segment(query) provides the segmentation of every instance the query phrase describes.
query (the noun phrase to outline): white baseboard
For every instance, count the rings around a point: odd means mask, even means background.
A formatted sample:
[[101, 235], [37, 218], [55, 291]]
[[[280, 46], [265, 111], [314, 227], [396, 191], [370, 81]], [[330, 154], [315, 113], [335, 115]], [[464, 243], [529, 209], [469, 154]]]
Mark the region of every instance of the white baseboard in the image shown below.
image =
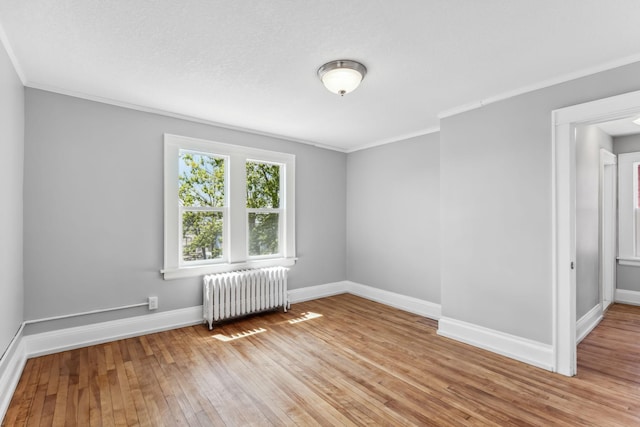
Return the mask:
[[34, 357], [102, 343], [141, 335], [203, 323], [202, 306], [196, 306], [187, 308], [156, 313], [75, 327], [57, 330], [30, 335], [25, 335], [22, 339], [24, 344], [27, 357]]
[[441, 306], [438, 304], [412, 297], [403, 295], [361, 284], [353, 282], [348, 282], [347, 292], [377, 302], [429, 318], [437, 320], [441, 317]]
[[[187, 308], [86, 325], [23, 336], [21, 340], [24, 346], [24, 351], [27, 357], [34, 357], [111, 341], [136, 336], [202, 323], [202, 306]], [[345, 293], [350, 293], [424, 316], [438, 319], [440, 311], [440, 306], [429, 302], [406, 296], [347, 281], [343, 281], [299, 289], [289, 290], [290, 303], [295, 303]]]
[[156, 313], [76, 327], [57, 330], [30, 335], [24, 335], [22, 327], [15, 338], [13, 345], [0, 361], [0, 422], [3, 420], [27, 360], [29, 358], [116, 340], [202, 323], [202, 306], [196, 306], [182, 309]]
[[[18, 336], [12, 351], [0, 360], [0, 421], [4, 416], [27, 359], [33, 357], [106, 342], [136, 336], [202, 323], [202, 305], [171, 311], [163, 312], [35, 334]], [[344, 293], [349, 293], [423, 316], [439, 320], [438, 334], [482, 348], [548, 370], [553, 370], [553, 355], [552, 346], [449, 318], [442, 318], [440, 305], [423, 300], [391, 292], [349, 281], [343, 281], [321, 285], [289, 290], [289, 297], [291, 304]], [[640, 304], [640, 292], [624, 291], [617, 290], [615, 301]], [[594, 321], [584, 318], [585, 332]]]
[[0, 425], [3, 420], [26, 363], [27, 359], [22, 338], [22, 327], [14, 339], [14, 346], [13, 344], [0, 360]]
[[290, 303], [297, 303], [336, 295], [346, 293], [348, 292], [348, 286], [349, 282], [345, 281], [337, 282], [319, 285], [296, 289], [289, 290], [288, 293]]
[[595, 306], [587, 313], [580, 318], [577, 322], [576, 329], [576, 342], [579, 343], [598, 325], [603, 318], [602, 304], [599, 303]]
[[450, 318], [441, 317], [439, 323], [438, 334], [442, 336], [466, 343], [519, 361], [545, 369], [549, 371], [553, 371], [553, 349], [551, 345], [546, 344], [531, 340]]
[[[106, 342], [136, 336], [202, 323], [202, 305], [183, 309], [158, 313], [29, 335], [18, 336], [12, 352], [0, 360], [0, 421], [4, 416], [27, 359], [33, 357]], [[343, 281], [321, 285], [289, 290], [289, 297], [291, 304], [345, 293], [349, 293], [426, 317], [439, 320], [438, 334], [450, 338], [460, 341], [548, 370], [553, 371], [553, 355], [552, 346], [453, 319], [441, 317], [441, 306], [427, 301], [391, 292], [349, 281]], [[621, 302], [640, 304], [640, 292], [616, 290], [616, 301]], [[578, 330], [587, 333], [597, 322], [597, 315], [591, 312], [582, 318]]]
[[[22, 339], [27, 357], [34, 357], [140, 335], [202, 323], [202, 306], [188, 308], [151, 314], [64, 329], [24, 336]], [[346, 293], [351, 293], [378, 302], [421, 315], [436, 319], [440, 316], [440, 306], [429, 302], [360, 284], [347, 281], [338, 282], [290, 290], [289, 299], [291, 303], [296, 303]]]
[[615, 302], [626, 304], [635, 305], [640, 305], [640, 292], [638, 291], [625, 290], [621, 289], [615, 289]]
[[341, 281], [332, 283], [291, 290], [289, 292], [289, 299], [292, 304], [345, 293], [348, 293], [393, 307], [436, 320], [440, 318], [441, 309], [439, 304], [432, 303], [428, 301], [388, 291], [349, 281]]
[[[0, 360], [0, 420], [3, 419], [24, 367], [28, 358], [40, 356], [101, 343], [202, 323], [202, 305], [188, 308], [156, 313], [63, 329], [23, 336], [21, 329], [10, 352]], [[351, 293], [378, 302], [431, 318], [438, 318], [440, 314], [440, 306], [429, 302], [360, 284], [347, 281], [342, 281], [288, 291], [291, 304], [346, 293]]]

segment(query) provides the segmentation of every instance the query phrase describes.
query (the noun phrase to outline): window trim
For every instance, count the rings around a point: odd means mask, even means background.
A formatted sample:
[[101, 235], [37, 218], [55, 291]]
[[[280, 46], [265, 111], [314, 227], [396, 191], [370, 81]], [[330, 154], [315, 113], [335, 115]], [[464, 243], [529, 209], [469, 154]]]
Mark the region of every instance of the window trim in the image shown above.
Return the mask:
[[[293, 266], [296, 260], [295, 241], [295, 155], [290, 154], [164, 133], [164, 267], [161, 272], [166, 280], [248, 268], [255, 268], [271, 266]], [[228, 204], [224, 227], [226, 231], [222, 260], [217, 259], [210, 262], [186, 265], [180, 262], [179, 208], [178, 197], [178, 158], [180, 150], [196, 151], [208, 155], [228, 157], [228, 161], [225, 166], [225, 187], [228, 192]], [[248, 257], [248, 234], [246, 198], [246, 168], [244, 163], [249, 160], [282, 165], [281, 174], [281, 216], [282, 229], [279, 244], [279, 254], [266, 256]]]
[[[279, 175], [280, 179], [279, 185], [280, 193], [280, 206], [277, 208], [250, 208], [246, 207], [246, 198], [245, 201], [245, 215], [246, 237], [247, 241], [246, 246], [246, 258], [250, 260], [262, 260], [272, 258], [281, 258], [283, 255], [283, 241], [286, 234], [285, 226], [286, 210], [286, 202], [284, 198], [286, 186], [287, 166], [286, 164], [278, 162], [267, 161], [260, 159], [247, 158], [246, 161], [250, 162], [276, 165], [280, 167], [280, 171]], [[249, 224], [248, 217], [250, 213], [265, 214], [274, 213], [278, 213], [278, 251], [276, 254], [256, 255], [250, 255], [250, 245]]]
[[632, 265], [636, 266], [640, 265], [640, 256], [638, 256], [636, 246], [637, 226], [636, 222], [638, 197], [637, 168], [640, 161], [640, 152], [618, 154], [618, 256], [619, 264], [624, 265]]
[[[221, 212], [223, 220], [222, 241], [225, 242], [229, 239], [229, 229], [228, 225], [229, 211], [229, 179], [228, 166], [230, 162], [229, 156], [220, 155], [212, 156], [212, 153], [196, 150], [183, 148], [178, 148], [178, 158], [181, 150], [197, 154], [215, 158], [223, 159], [224, 163], [224, 205], [220, 207], [219, 206], [211, 207], [204, 206], [200, 207], [192, 206], [182, 206], [178, 202], [178, 214], [177, 218], [178, 228], [178, 267], [181, 268], [206, 265], [227, 263], [228, 257], [227, 251], [223, 250], [222, 257], [213, 259], [193, 261], [185, 261], [180, 254], [183, 250], [182, 238], [183, 228], [182, 216], [185, 211]], [[176, 176], [178, 176], [179, 166], [176, 170]]]

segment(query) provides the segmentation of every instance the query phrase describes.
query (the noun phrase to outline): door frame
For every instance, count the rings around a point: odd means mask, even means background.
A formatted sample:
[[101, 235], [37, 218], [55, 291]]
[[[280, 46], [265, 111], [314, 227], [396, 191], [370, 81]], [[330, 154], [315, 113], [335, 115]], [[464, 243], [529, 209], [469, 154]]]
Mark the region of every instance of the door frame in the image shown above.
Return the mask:
[[[605, 149], [600, 149], [600, 242], [599, 246], [600, 262], [600, 276], [601, 286], [600, 286], [602, 310], [605, 311], [614, 300], [616, 283], [617, 228], [617, 156], [611, 152]], [[607, 179], [607, 170], [613, 168], [612, 182]], [[605, 197], [608, 193], [610, 197]]]
[[554, 371], [567, 376], [573, 376], [577, 373], [576, 345], [576, 284], [575, 263], [576, 259], [575, 236], [576, 220], [575, 207], [575, 162], [576, 126], [602, 122], [640, 114], [640, 90], [616, 96], [563, 108], [552, 111], [552, 269], [553, 343]]

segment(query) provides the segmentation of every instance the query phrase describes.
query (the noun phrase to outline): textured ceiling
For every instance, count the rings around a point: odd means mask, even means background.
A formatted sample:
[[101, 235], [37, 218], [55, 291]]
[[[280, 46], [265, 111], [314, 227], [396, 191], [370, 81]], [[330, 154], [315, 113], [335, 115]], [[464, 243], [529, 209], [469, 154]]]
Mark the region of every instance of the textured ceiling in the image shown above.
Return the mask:
[[[150, 108], [348, 151], [434, 130], [438, 125], [438, 114], [447, 110], [564, 77], [640, 59], [640, 0], [481, 0], [424, 0], [416, 1], [348, 0], [298, 1], [292, 0], [246, 1], [194, 0], [187, 1], [113, 0], [0, 0], [0, 25], [25, 85]], [[355, 59], [365, 64], [369, 71], [359, 90], [341, 98], [324, 89], [316, 76], [317, 67], [333, 59]]]

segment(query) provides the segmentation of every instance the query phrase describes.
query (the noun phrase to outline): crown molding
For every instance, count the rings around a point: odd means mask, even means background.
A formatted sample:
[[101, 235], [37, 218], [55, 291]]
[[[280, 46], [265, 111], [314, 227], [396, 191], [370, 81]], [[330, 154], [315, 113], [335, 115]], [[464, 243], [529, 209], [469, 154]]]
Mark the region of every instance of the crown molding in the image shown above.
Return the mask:
[[[0, 41], [4, 46], [19, 77], [25, 87], [42, 90], [92, 101], [183, 120], [250, 134], [313, 146], [319, 148], [348, 154], [363, 150], [397, 142], [424, 135], [440, 132], [440, 126], [435, 126], [404, 134], [379, 140], [349, 148], [344, 148], [302, 139], [294, 138], [250, 128], [241, 127], [159, 109], [155, 108], [69, 90], [35, 82], [29, 82], [20, 66], [3, 29], [0, 23]], [[439, 120], [489, 105], [501, 101], [531, 92], [624, 66], [640, 61], [640, 54], [637, 54], [549, 79], [469, 103], [460, 105], [440, 112], [437, 116]]]
[[346, 153], [352, 153], [380, 146], [394, 143], [429, 134], [436, 133], [440, 131], [440, 126], [435, 126], [408, 133], [386, 139], [381, 140], [366, 144], [360, 145], [346, 151]]
[[12, 64], [15, 71], [23, 86], [25, 86], [27, 81], [26, 77], [22, 68], [19, 64], [16, 56], [12, 46], [9, 41], [6, 33], [2, 24], [0, 22], [0, 42], [3, 46], [6, 51], [10, 61]]
[[637, 62], [640, 62], [640, 54], [636, 54], [612, 61], [601, 64], [574, 72], [562, 75], [536, 83], [489, 97], [481, 100], [462, 105], [443, 111], [438, 114], [438, 118], [441, 119], [453, 116], [465, 112], [480, 108], [487, 105], [528, 93], [574, 80], [617, 68]]
[[231, 125], [187, 115], [172, 112], [142, 105], [132, 103], [69, 90], [44, 84], [33, 82], [27, 82], [24, 86], [30, 88], [59, 94], [86, 100], [129, 109], [178, 119], [244, 133], [313, 146], [319, 148], [333, 151], [346, 152], [343, 148], [311, 141], [289, 137], [277, 134], [261, 131], [254, 129]]

